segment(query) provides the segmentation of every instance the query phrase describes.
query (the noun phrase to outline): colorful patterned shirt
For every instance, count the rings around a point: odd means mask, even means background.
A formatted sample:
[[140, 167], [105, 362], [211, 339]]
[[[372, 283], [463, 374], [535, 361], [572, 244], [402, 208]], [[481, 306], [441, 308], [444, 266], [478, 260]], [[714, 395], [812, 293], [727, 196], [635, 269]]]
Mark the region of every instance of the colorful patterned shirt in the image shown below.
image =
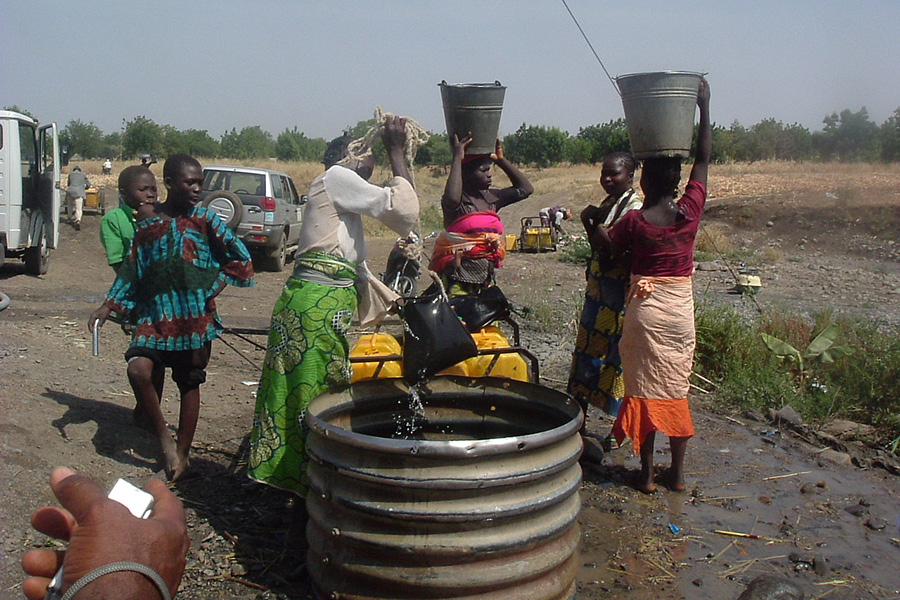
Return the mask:
[[117, 278], [107, 295], [106, 306], [121, 314], [131, 314], [136, 325], [131, 345], [169, 351], [197, 349], [218, 336], [223, 330], [212, 296], [227, 284], [243, 287], [253, 286], [254, 279], [250, 255], [243, 244], [216, 214], [201, 207], [196, 207], [187, 215], [166, 221], [158, 217], [141, 221], [137, 226], [130, 253], [117, 273]]

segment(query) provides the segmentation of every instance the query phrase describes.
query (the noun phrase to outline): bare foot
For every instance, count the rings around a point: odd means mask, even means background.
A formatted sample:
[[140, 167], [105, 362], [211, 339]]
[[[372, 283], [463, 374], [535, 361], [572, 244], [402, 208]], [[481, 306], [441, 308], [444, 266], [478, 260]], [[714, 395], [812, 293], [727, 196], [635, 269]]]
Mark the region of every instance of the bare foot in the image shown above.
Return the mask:
[[668, 489], [673, 492], [682, 492], [686, 491], [686, 486], [684, 481], [680, 478], [676, 479], [670, 476], [666, 478], [665, 484]]
[[633, 487], [639, 491], [646, 494], [654, 494], [657, 490], [657, 485], [654, 481], [654, 473], [651, 469], [650, 473], [646, 473], [642, 470], [640, 473], [636, 474], [633, 483]]
[[177, 481], [186, 475], [190, 470], [190, 460], [186, 457], [179, 457], [177, 466], [174, 468], [170, 477], [170, 480], [174, 482]]
[[164, 467], [168, 478], [172, 480], [176, 471], [179, 467], [180, 462], [175, 441], [168, 433], [159, 439], [162, 448], [164, 463]]

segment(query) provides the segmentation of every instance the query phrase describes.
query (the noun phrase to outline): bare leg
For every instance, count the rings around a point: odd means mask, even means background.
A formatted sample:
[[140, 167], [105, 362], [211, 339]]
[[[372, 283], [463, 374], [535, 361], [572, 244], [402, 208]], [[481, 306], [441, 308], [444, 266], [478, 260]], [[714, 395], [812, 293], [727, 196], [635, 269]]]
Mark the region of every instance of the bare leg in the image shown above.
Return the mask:
[[684, 458], [689, 437], [670, 437], [670, 445], [672, 461], [671, 468], [667, 479], [667, 485], [671, 491], [680, 492], [685, 491], [686, 487], [684, 480]]
[[655, 431], [649, 433], [641, 445], [640, 451], [641, 463], [641, 472], [637, 482], [636, 487], [639, 491], [646, 493], [653, 493], [657, 490], [657, 486], [654, 481], [654, 465]]
[[[152, 384], [157, 393], [157, 398], [160, 402], [163, 396], [163, 392], [165, 377], [165, 367], [154, 365], [152, 376]], [[133, 410], [133, 421], [136, 426], [151, 433], [155, 433], [152, 425], [147, 416], [142, 409], [139, 402]]]
[[168, 430], [167, 425], [161, 411], [159, 397], [153, 383], [155, 370], [165, 370], [160, 367], [156, 367], [151, 359], [144, 357], [136, 357], [129, 361], [127, 371], [129, 380], [135, 395], [139, 410], [145, 415], [150, 431], [159, 439], [164, 458], [164, 463], [167, 474], [177, 465], [177, 458], [175, 442]]
[[171, 475], [173, 481], [178, 479], [187, 471], [189, 464], [189, 454], [198, 421], [200, 402], [199, 386], [187, 387], [179, 384], [181, 395], [181, 404], [177, 436], [177, 462]]

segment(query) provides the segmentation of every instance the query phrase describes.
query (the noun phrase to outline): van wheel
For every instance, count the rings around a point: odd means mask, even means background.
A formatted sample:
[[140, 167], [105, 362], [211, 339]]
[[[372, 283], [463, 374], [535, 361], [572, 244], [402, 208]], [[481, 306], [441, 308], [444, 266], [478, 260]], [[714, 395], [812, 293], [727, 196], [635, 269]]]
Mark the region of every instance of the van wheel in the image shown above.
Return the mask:
[[49, 255], [50, 251], [46, 239], [45, 231], [41, 230], [39, 245], [25, 249], [24, 260], [26, 273], [33, 275], [41, 275], [46, 274], [49, 268]]
[[226, 224], [230, 229], [235, 229], [243, 217], [243, 205], [239, 196], [232, 192], [228, 191], [218, 191], [212, 193], [203, 201], [202, 206], [211, 210], [217, 214]]
[[267, 255], [267, 261], [266, 261], [268, 270], [275, 272], [282, 272], [285, 266], [287, 257], [286, 246], [286, 234], [284, 234], [278, 247], [275, 248], [271, 253]]

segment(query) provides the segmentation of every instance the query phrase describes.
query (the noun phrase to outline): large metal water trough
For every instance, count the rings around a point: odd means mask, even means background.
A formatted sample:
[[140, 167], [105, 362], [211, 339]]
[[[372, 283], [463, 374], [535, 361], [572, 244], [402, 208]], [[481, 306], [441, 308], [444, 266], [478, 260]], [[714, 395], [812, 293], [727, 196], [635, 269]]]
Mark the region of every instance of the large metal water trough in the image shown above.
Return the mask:
[[423, 410], [412, 410], [407, 386], [399, 379], [359, 381], [345, 390], [316, 397], [308, 409], [309, 484], [308, 567], [317, 597], [331, 599], [425, 599], [560, 600], [574, 598], [578, 555], [580, 497], [581, 410], [575, 401], [563, 393], [534, 384], [498, 378], [435, 377], [420, 389]]

